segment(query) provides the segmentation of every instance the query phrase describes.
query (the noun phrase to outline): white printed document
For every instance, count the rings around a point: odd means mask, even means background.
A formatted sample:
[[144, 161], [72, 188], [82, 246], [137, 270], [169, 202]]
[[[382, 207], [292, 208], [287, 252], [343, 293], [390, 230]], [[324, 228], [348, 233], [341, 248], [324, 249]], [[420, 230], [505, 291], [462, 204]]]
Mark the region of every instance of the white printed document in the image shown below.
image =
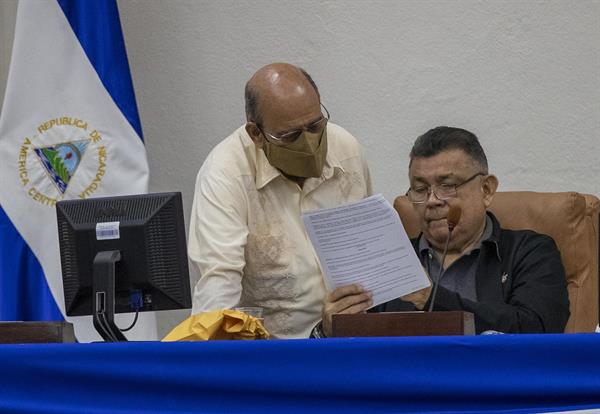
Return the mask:
[[317, 210], [302, 215], [305, 227], [317, 254], [324, 274], [327, 287], [330, 291], [345, 285], [358, 284], [373, 293], [373, 306], [377, 305], [427, 287], [430, 283], [413, 248], [397, 213], [380, 193], [359, 201], [333, 208]]

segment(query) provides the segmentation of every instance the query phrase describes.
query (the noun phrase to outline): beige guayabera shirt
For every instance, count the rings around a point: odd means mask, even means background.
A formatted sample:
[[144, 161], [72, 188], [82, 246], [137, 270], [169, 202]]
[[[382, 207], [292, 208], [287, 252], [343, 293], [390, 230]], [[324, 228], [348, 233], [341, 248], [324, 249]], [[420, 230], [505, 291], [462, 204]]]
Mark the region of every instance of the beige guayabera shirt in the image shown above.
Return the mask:
[[333, 207], [371, 195], [372, 191], [368, 167], [361, 148], [355, 138], [342, 128], [330, 123], [327, 128], [328, 138], [328, 151], [322, 177], [307, 179], [302, 188], [286, 178], [269, 163], [261, 149], [257, 149], [242, 126], [214, 148], [205, 161], [198, 174], [191, 217], [188, 248], [190, 258], [200, 277], [194, 291], [193, 313], [239, 306], [261, 306], [264, 310], [265, 327], [277, 338], [297, 338], [308, 337], [312, 328], [321, 318], [322, 304], [326, 291], [316, 255], [303, 226], [301, 214], [314, 209]]

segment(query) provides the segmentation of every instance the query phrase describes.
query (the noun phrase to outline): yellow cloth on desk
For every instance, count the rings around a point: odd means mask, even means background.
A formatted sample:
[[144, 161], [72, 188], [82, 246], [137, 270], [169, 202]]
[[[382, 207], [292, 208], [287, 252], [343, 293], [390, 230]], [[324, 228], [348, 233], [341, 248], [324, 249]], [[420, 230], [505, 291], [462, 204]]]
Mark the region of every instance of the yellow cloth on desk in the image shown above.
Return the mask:
[[260, 320], [241, 311], [227, 309], [201, 313], [191, 316], [182, 322], [161, 340], [164, 341], [192, 341], [213, 340], [236, 339], [265, 339], [269, 338], [269, 334]]

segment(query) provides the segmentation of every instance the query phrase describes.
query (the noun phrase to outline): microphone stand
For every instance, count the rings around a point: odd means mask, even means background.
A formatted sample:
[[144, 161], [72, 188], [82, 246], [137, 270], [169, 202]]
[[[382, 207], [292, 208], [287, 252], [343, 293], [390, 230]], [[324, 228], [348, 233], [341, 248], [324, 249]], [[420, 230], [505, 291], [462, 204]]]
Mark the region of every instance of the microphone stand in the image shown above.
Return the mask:
[[444, 270], [444, 264], [453, 228], [449, 226], [448, 231], [449, 229], [448, 235], [446, 239], [439, 270], [435, 281], [434, 282], [434, 286], [428, 310], [428, 312], [432, 312], [439, 284], [443, 276]]
[[434, 305], [437, 292], [441, 279], [444, 274], [444, 265], [452, 233], [458, 222], [459, 222], [462, 211], [459, 206], [450, 206], [447, 216], [447, 220], [448, 234], [446, 239], [442, 257], [438, 274], [436, 280], [434, 281], [434, 285], [429, 307], [427, 312], [432, 312]]

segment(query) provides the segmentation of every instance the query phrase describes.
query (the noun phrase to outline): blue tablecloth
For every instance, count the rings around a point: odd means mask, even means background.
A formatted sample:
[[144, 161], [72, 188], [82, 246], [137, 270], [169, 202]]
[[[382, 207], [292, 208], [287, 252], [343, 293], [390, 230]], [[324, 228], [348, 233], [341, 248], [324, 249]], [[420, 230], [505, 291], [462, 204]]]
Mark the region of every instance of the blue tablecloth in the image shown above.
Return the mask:
[[600, 335], [592, 334], [566, 335], [506, 335], [458, 337], [353, 338], [347, 339], [250, 341], [221, 341], [197, 343], [163, 343], [159, 342], [26, 345], [0, 345], [0, 413], [128, 413], [132, 412], [215, 413], [301, 413], [334, 412], [352, 413], [395, 412], [468, 412], [521, 413], [600, 408]]

